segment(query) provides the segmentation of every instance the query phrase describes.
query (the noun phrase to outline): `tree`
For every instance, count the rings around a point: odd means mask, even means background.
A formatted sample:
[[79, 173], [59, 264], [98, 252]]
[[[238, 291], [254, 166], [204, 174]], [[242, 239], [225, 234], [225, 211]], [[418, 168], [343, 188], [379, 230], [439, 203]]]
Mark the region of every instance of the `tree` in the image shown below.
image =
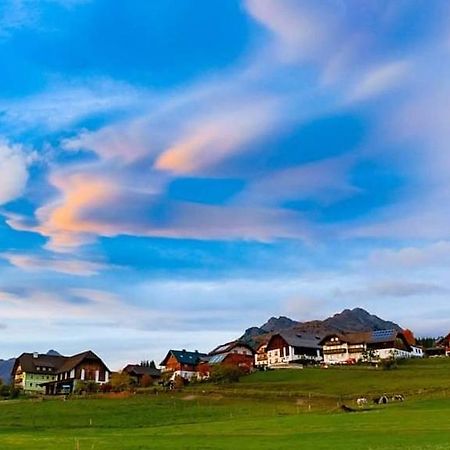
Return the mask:
[[132, 384], [132, 380], [130, 376], [125, 372], [121, 372], [119, 373], [113, 373], [111, 376], [110, 383], [113, 391], [116, 392], [122, 392], [130, 389], [130, 388]]

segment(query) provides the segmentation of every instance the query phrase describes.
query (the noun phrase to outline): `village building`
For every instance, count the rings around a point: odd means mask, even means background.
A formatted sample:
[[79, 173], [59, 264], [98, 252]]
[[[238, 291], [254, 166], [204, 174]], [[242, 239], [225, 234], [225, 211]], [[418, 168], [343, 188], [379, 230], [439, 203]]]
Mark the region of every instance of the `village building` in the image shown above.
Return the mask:
[[150, 363], [132, 364], [127, 365], [121, 372], [128, 374], [133, 381], [137, 385], [142, 385], [143, 378], [146, 377], [152, 382], [159, 380], [161, 376], [161, 370], [156, 367], [155, 363], [152, 360]]
[[442, 349], [442, 354], [446, 356], [450, 356], [450, 333], [444, 337], [437, 340], [436, 343], [435, 347], [439, 349]]
[[66, 357], [64, 362], [57, 372], [55, 380], [49, 382], [43, 383], [47, 395], [69, 394], [74, 392], [80, 383], [89, 382], [93, 382], [99, 384], [104, 384], [109, 382], [111, 372], [101, 359], [93, 352], [89, 350], [70, 357]]
[[272, 335], [267, 344], [266, 350], [267, 354], [267, 368], [279, 368], [294, 364], [305, 364], [318, 363], [322, 361], [321, 348], [319, 344], [320, 340], [319, 336], [312, 335], [301, 333], [296, 333], [291, 331], [287, 331]]
[[35, 352], [33, 353], [22, 353], [15, 361], [11, 374], [11, 379], [15, 387], [20, 389], [28, 393], [45, 393], [45, 388], [42, 383], [54, 381], [55, 380], [59, 369], [64, 363], [66, 357], [59, 355], [40, 354]]
[[244, 372], [248, 373], [252, 371], [254, 366], [254, 351], [248, 344], [238, 341], [233, 341], [221, 345], [212, 350], [207, 356], [202, 358], [197, 367], [197, 376], [202, 379], [208, 377], [212, 367], [219, 365], [225, 365], [238, 368]]
[[12, 372], [12, 379], [15, 386], [29, 393], [58, 394], [65, 394], [72, 393], [75, 389], [78, 381], [91, 381], [101, 384], [109, 381], [110, 371], [98, 356], [91, 351], [87, 351], [70, 357], [59, 355], [52, 355], [33, 353], [24, 353], [16, 359]]
[[264, 343], [261, 343], [257, 348], [254, 356], [255, 360], [254, 364], [257, 369], [264, 369], [268, 367], [267, 343], [267, 342]]
[[351, 333], [331, 333], [320, 342], [323, 347], [324, 362], [327, 364], [346, 364], [361, 361], [371, 362], [386, 359], [397, 359], [419, 357], [423, 357], [423, 352], [421, 348], [411, 344], [411, 340], [406, 337], [404, 332], [396, 330], [380, 330], [376, 331]]
[[184, 350], [169, 350], [166, 356], [160, 364], [162, 368], [162, 373], [172, 373], [172, 379], [179, 376], [187, 380], [189, 380], [194, 377], [198, 376], [198, 366], [201, 361], [205, 361], [208, 355], [197, 351], [188, 351]]

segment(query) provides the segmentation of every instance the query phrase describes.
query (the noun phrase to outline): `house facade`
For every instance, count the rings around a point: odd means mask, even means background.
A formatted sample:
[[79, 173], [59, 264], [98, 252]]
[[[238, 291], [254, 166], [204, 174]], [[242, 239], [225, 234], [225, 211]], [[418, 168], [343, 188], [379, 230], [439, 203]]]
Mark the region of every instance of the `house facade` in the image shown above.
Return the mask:
[[187, 380], [189, 380], [195, 376], [197, 376], [199, 363], [207, 357], [207, 354], [196, 351], [193, 352], [184, 350], [169, 350], [166, 356], [160, 364], [162, 368], [162, 373], [172, 373], [172, 379], [179, 376]]
[[272, 368], [280, 368], [290, 364], [305, 364], [318, 363], [322, 361], [322, 357], [320, 344], [320, 337], [318, 336], [292, 332], [281, 332], [272, 336], [269, 340], [266, 347], [267, 359], [267, 367]]
[[207, 356], [208, 357], [202, 359], [197, 368], [199, 378], [208, 378], [211, 368], [218, 365], [225, 365], [238, 368], [244, 372], [250, 373], [254, 367], [254, 351], [248, 344], [238, 341], [233, 341], [221, 345], [212, 350]]
[[268, 367], [268, 366], [267, 343], [261, 343], [257, 348], [254, 356], [255, 360], [254, 363], [256, 368], [260, 369], [264, 369]]
[[55, 381], [59, 368], [63, 365], [66, 358], [60, 355], [54, 355], [40, 354], [36, 353], [22, 353], [16, 360], [11, 373], [11, 379], [14, 386], [28, 393], [45, 393], [45, 387], [41, 384], [48, 382]]
[[24, 353], [18, 357], [12, 370], [12, 379], [15, 387], [19, 388], [28, 393], [57, 394], [65, 394], [72, 393], [76, 387], [77, 381], [93, 381], [99, 384], [105, 383], [109, 381], [110, 371], [97, 355], [91, 351], [87, 351], [70, 357], [59, 355], [52, 355], [33, 353]]
[[450, 356], [450, 332], [448, 335], [440, 339], [436, 342], [436, 347], [443, 349], [443, 353], [447, 356]]
[[381, 330], [377, 331], [353, 333], [338, 333], [330, 334], [321, 341], [323, 348], [324, 362], [327, 364], [341, 364], [352, 363], [360, 361], [365, 361], [369, 362], [373, 361], [391, 359], [401, 359], [417, 357], [422, 357], [423, 353], [420, 347], [411, 345], [410, 341], [403, 332], [396, 330]]
[[99, 384], [104, 384], [109, 382], [111, 372], [102, 360], [92, 351], [86, 351], [70, 357], [66, 357], [64, 362], [57, 372], [56, 377], [53, 381], [47, 382], [43, 384], [47, 395], [69, 394], [74, 392], [80, 382], [93, 382]]
[[152, 382], [159, 380], [161, 376], [161, 370], [157, 368], [153, 361], [149, 363], [133, 364], [128, 365], [121, 371], [128, 374], [136, 385], [141, 385], [144, 377], [148, 377]]

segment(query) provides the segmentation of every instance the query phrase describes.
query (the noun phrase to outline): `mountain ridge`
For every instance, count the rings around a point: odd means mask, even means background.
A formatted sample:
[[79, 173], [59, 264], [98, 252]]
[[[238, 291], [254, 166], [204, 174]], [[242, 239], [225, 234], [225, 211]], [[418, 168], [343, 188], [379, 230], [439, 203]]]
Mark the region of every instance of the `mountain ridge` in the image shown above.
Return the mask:
[[394, 322], [383, 319], [361, 308], [355, 308], [351, 309], [346, 309], [323, 320], [315, 320], [303, 322], [296, 321], [285, 316], [273, 317], [269, 318], [268, 321], [259, 327], [249, 327], [239, 339], [255, 347], [260, 342], [272, 334], [282, 331], [291, 330], [298, 332], [310, 333], [318, 335], [324, 335], [334, 332], [353, 332], [374, 331], [386, 329], [392, 329], [403, 330], [400, 326]]

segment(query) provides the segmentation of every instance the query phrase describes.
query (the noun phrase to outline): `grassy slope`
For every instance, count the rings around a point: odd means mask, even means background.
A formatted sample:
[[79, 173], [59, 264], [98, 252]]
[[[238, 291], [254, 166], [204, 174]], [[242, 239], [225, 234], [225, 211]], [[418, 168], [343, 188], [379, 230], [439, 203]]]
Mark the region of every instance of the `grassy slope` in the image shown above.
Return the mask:
[[[64, 402], [60, 400], [0, 402], [0, 449], [82, 449], [225, 449], [234, 448], [257, 449], [367, 449], [450, 450], [450, 401], [445, 390], [450, 388], [450, 360], [409, 363], [394, 371], [377, 371], [354, 368], [321, 370], [285, 371], [255, 374], [230, 387], [214, 388], [204, 385], [189, 389], [180, 394], [165, 394], [157, 396], [137, 396], [127, 399], [81, 399]], [[345, 414], [336, 410], [336, 398], [383, 391], [408, 393], [406, 403], [393, 404], [366, 412]], [[304, 403], [301, 397], [306, 393], [311, 394]]]

